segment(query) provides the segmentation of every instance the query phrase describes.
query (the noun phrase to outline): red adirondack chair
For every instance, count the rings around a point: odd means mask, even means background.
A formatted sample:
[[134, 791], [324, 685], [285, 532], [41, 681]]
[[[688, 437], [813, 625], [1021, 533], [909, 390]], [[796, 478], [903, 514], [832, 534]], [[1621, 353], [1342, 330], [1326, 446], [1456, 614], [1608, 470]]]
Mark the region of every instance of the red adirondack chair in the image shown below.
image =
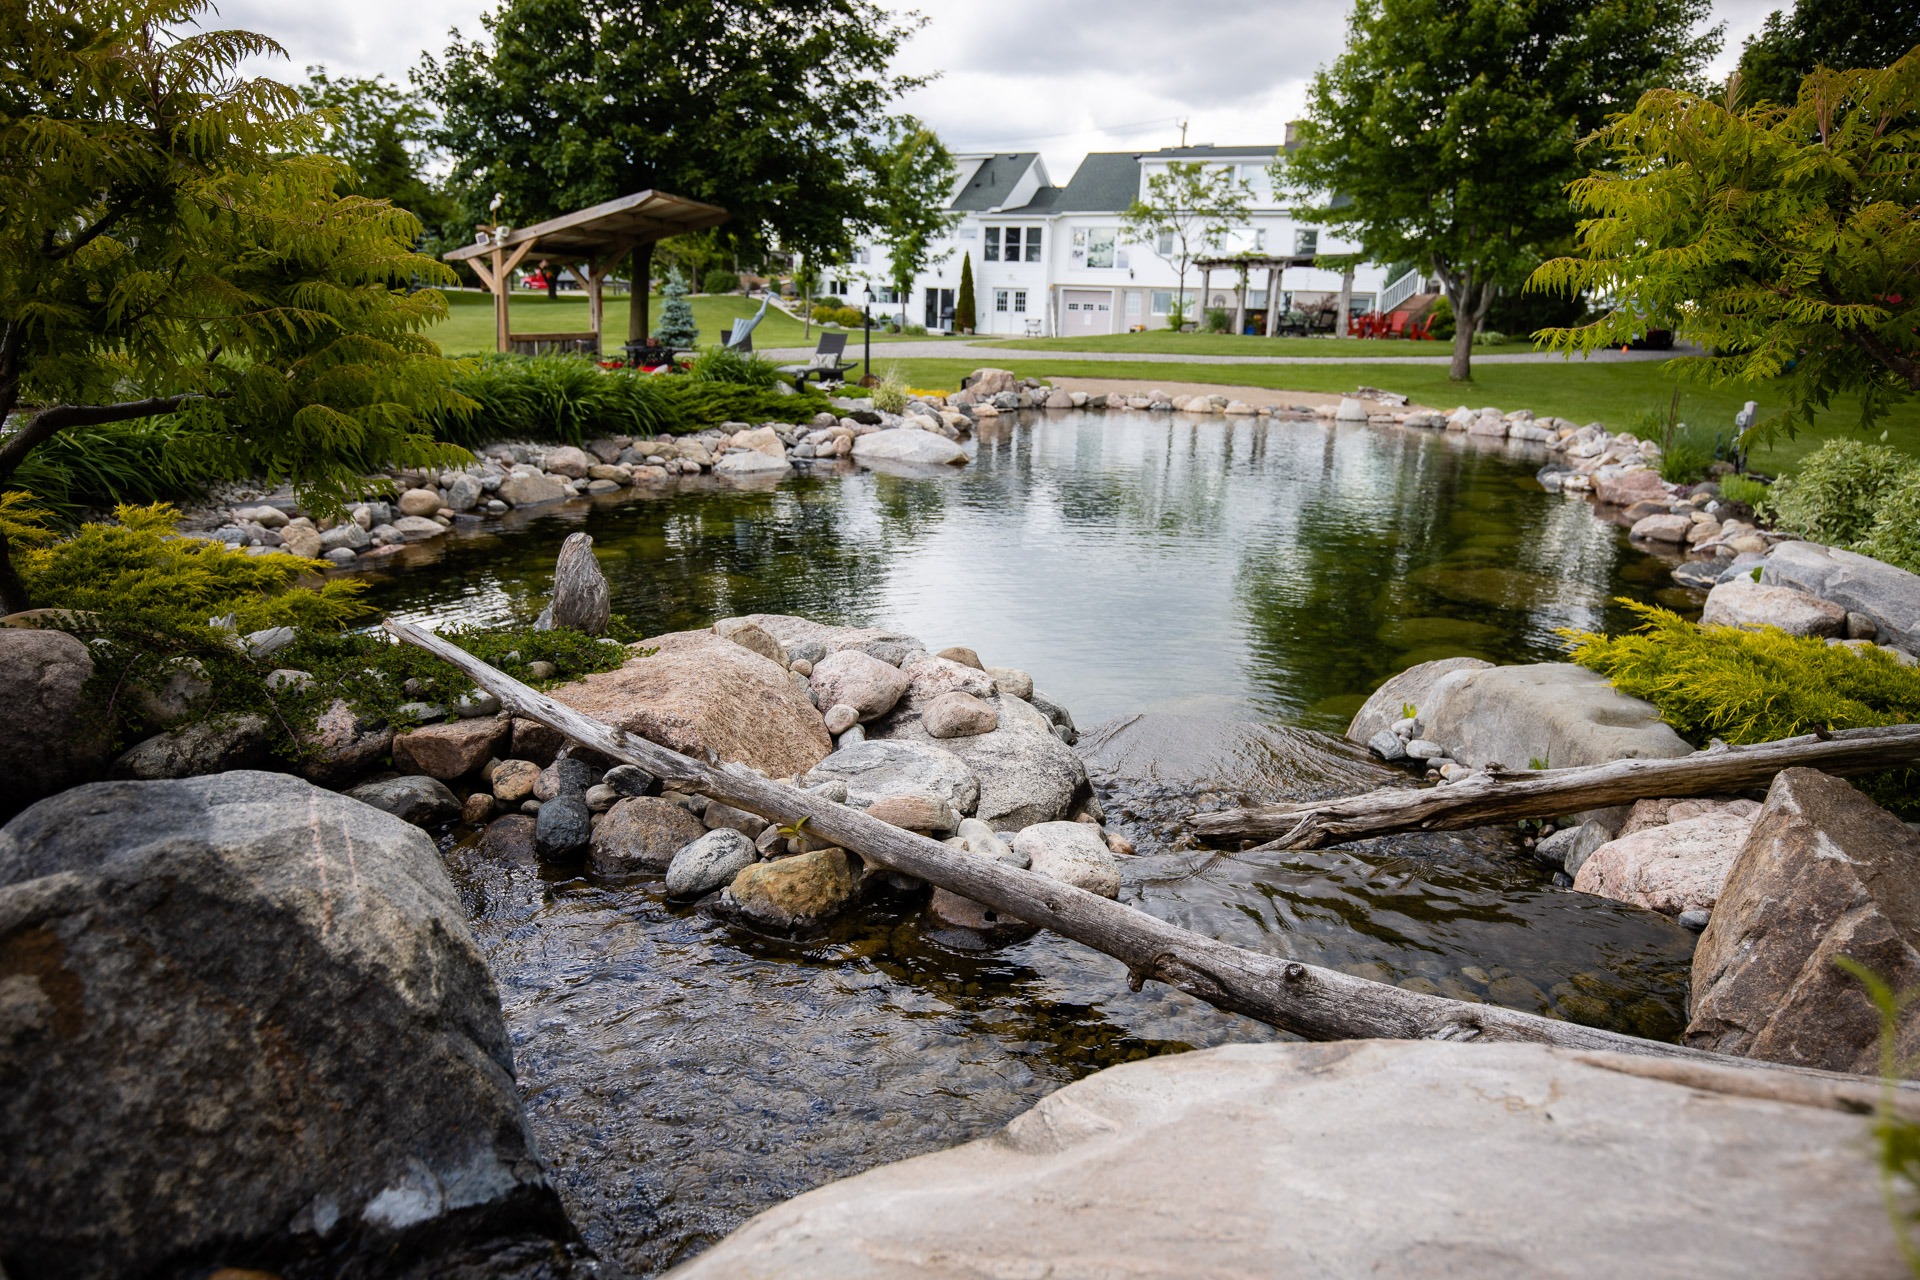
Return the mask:
[[1384, 318], [1384, 322], [1379, 336], [1386, 338], [1405, 338], [1410, 317], [1409, 313], [1405, 311], [1394, 311]]

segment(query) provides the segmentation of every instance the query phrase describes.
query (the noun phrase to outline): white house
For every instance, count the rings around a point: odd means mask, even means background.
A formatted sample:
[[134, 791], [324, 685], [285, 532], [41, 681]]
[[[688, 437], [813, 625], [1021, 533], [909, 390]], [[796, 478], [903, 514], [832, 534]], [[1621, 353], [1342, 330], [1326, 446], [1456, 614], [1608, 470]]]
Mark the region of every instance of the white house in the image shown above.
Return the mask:
[[[962, 216], [946, 241], [935, 248], [936, 265], [920, 275], [907, 302], [907, 320], [935, 329], [949, 328], [964, 254], [973, 260], [978, 332], [989, 334], [1080, 336], [1166, 328], [1179, 289], [1173, 245], [1128, 240], [1120, 216], [1135, 199], [1146, 199], [1148, 179], [1175, 160], [1229, 167], [1252, 193], [1250, 217], [1210, 254], [1286, 258], [1354, 249], [1321, 229], [1298, 224], [1276, 198], [1267, 172], [1281, 148], [1203, 146], [1088, 154], [1065, 185], [1053, 185], [1037, 152], [960, 155], [949, 207]], [[1288, 264], [1279, 276], [1282, 311], [1335, 299], [1345, 290], [1355, 313], [1373, 309], [1387, 285], [1383, 266], [1360, 266], [1347, 281], [1339, 271]], [[1263, 265], [1250, 272], [1243, 301], [1238, 270], [1214, 268], [1203, 301], [1201, 272], [1190, 266], [1185, 286], [1190, 300], [1243, 318], [1243, 328], [1264, 333], [1269, 276]], [[876, 243], [857, 248], [854, 261], [827, 273], [826, 291], [858, 306], [871, 283], [877, 311], [899, 309], [888, 282], [886, 246]]]

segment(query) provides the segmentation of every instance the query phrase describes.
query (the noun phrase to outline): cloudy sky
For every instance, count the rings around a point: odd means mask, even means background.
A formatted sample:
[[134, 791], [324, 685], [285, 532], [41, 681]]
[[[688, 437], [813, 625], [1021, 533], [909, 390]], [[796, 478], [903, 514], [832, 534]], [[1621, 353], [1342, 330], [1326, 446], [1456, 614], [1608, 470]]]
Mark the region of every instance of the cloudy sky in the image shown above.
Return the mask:
[[[1081, 155], [1090, 150], [1150, 149], [1177, 143], [1185, 119], [1188, 141], [1226, 144], [1277, 141], [1284, 121], [1300, 113], [1306, 77], [1340, 50], [1348, 4], [1337, 0], [882, 0], [896, 10], [916, 9], [930, 19], [900, 59], [902, 72], [941, 73], [934, 83], [910, 96], [905, 106], [930, 122], [954, 150], [1040, 150], [1055, 181], [1065, 181]], [[259, 71], [294, 79], [308, 63], [323, 63], [336, 73], [404, 76], [422, 50], [445, 48], [449, 29], [479, 34], [478, 16], [492, 0], [334, 0], [322, 5], [286, 0], [219, 0], [219, 24], [255, 29], [278, 39], [290, 60]], [[1729, 70], [1741, 44], [1783, 0], [1714, 0], [1715, 20], [1726, 23], [1728, 38], [1715, 70]]]

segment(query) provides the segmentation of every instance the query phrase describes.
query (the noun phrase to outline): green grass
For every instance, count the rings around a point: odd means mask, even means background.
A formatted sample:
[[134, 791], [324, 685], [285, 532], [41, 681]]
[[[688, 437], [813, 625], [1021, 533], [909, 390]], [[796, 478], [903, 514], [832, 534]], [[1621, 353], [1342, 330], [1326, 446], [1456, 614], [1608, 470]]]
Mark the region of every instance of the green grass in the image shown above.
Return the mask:
[[[459, 356], [491, 353], [495, 348], [492, 296], [475, 290], [448, 291], [449, 318], [426, 333], [449, 355]], [[576, 332], [589, 328], [587, 301], [582, 293], [565, 294], [550, 302], [543, 293], [516, 291], [510, 302], [511, 325], [515, 332]], [[729, 332], [733, 320], [752, 316], [759, 308], [759, 300], [736, 295], [690, 296], [702, 344], [717, 343]], [[756, 349], [813, 346], [822, 330], [816, 325], [809, 336], [800, 322], [772, 307], [752, 335]], [[626, 339], [629, 298], [610, 295], [606, 300], [606, 343], [609, 349], [617, 349]], [[875, 333], [875, 345], [902, 340], [927, 341]], [[861, 336], [856, 332], [849, 334], [849, 349], [858, 349]], [[652, 310], [656, 320], [661, 302], [655, 298]]]
[[[974, 339], [979, 344], [1005, 349], [1208, 356], [1263, 356], [1369, 360], [1384, 356], [1403, 357], [1417, 356], [1444, 357], [1451, 355], [1451, 342], [1392, 340], [1334, 340], [1329, 338], [1257, 337], [1204, 333], [1179, 333], [1163, 330], [1081, 337]], [[1477, 354], [1525, 353], [1534, 350], [1530, 341], [1518, 340], [1475, 349]]]
[[[1445, 367], [1380, 365], [1357, 361], [1342, 364], [1281, 366], [1106, 362], [1038, 355], [1010, 362], [1015, 374], [1049, 380], [1060, 377], [1137, 380], [1144, 384], [1184, 382], [1340, 394], [1366, 385], [1408, 395], [1413, 401], [1447, 409], [1460, 405], [1522, 408], [1583, 423], [1599, 421], [1615, 431], [1635, 428], [1651, 414], [1664, 419], [1676, 386], [1681, 390], [1680, 417], [1692, 426], [1730, 430], [1733, 418], [1748, 398], [1768, 402], [1745, 387], [1713, 388], [1675, 378], [1661, 362], [1603, 363], [1480, 364], [1471, 383], [1451, 383]], [[1817, 429], [1754, 451], [1749, 461], [1754, 470], [1787, 474], [1827, 438], [1877, 439], [1883, 430], [1890, 446], [1920, 458], [1920, 402], [1905, 404], [1881, 421], [1870, 438], [1857, 430], [1853, 403], [1844, 401]], [[913, 358], [894, 361], [875, 354], [876, 373], [897, 367], [910, 386], [928, 389], [957, 388], [960, 379], [984, 362], [976, 359]]]

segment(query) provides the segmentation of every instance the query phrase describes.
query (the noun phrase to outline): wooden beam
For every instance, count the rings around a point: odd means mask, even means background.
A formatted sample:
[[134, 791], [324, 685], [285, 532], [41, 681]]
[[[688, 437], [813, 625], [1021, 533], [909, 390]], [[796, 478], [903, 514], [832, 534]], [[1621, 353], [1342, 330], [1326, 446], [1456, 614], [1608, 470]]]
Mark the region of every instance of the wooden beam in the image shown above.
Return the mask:
[[1203, 838], [1271, 838], [1262, 849], [1306, 849], [1399, 832], [1459, 829], [1522, 818], [1548, 817], [1656, 798], [1696, 796], [1761, 787], [1786, 767], [1808, 767], [1842, 775], [1874, 772], [1920, 762], [1920, 724], [1846, 730], [1760, 744], [1717, 748], [1674, 759], [1632, 759], [1585, 767], [1543, 771], [1486, 773], [1451, 785], [1423, 788], [1390, 788], [1339, 799], [1194, 814], [1190, 827]]
[[390, 619], [383, 625], [390, 634], [443, 659], [499, 699], [511, 714], [538, 721], [608, 758], [631, 764], [770, 821], [805, 825], [808, 833], [853, 852], [868, 863], [913, 876], [1093, 948], [1126, 963], [1135, 987], [1148, 980], [1161, 982], [1220, 1007], [1314, 1040], [1374, 1037], [1547, 1044], [1736, 1066], [1797, 1070], [1638, 1038], [1502, 1008], [1409, 991], [1288, 958], [1246, 950], [1199, 935], [1136, 909], [1003, 862], [957, 851], [869, 816], [863, 811], [766, 778], [738, 764], [699, 761], [593, 719], [507, 676], [426, 629]]
[[1277, 328], [1277, 318], [1280, 306], [1280, 284], [1283, 272], [1278, 266], [1269, 268], [1268, 279], [1266, 317], [1266, 336], [1270, 338], [1275, 336]]

